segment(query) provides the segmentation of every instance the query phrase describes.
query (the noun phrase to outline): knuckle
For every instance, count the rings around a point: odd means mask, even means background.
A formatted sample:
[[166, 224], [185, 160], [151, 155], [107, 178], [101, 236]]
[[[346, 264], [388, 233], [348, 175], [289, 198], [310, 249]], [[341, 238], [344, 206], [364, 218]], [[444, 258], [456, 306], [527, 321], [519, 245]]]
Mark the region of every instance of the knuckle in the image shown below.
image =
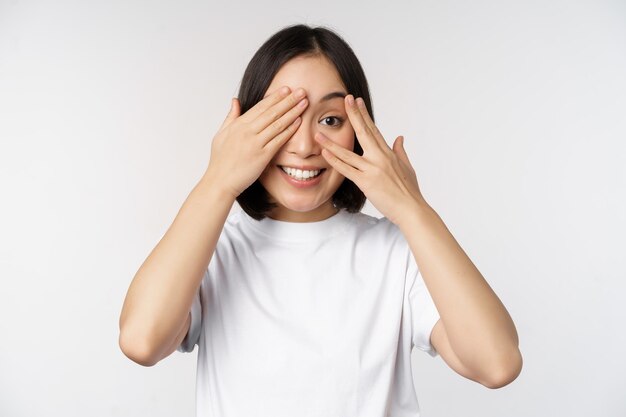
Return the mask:
[[287, 118], [289, 118], [289, 120], [294, 120], [298, 117], [299, 113], [296, 109], [290, 109], [289, 111], [285, 113], [284, 117]]
[[271, 120], [275, 120], [279, 118], [280, 116], [280, 112], [275, 109], [270, 109], [268, 112], [268, 116], [270, 119]]
[[266, 97], [266, 102], [268, 106], [270, 106], [281, 100], [281, 95], [279, 94], [272, 94]]
[[298, 128], [300, 126], [296, 123], [292, 123], [294, 122], [290, 123], [287, 129], [290, 133], [294, 133]]
[[366, 132], [364, 126], [359, 123], [357, 123], [354, 127], [355, 133], [357, 133], [357, 135], [364, 135], [365, 133]]
[[283, 143], [287, 142], [292, 135], [294, 133], [288, 129], [275, 136], [275, 141], [282, 144]]
[[297, 98], [292, 94], [287, 97], [287, 102], [290, 108], [296, 105], [301, 99], [302, 98]]
[[278, 119], [271, 123], [271, 126], [272, 130], [277, 131], [282, 131], [284, 128], [284, 122], [280, 119]]

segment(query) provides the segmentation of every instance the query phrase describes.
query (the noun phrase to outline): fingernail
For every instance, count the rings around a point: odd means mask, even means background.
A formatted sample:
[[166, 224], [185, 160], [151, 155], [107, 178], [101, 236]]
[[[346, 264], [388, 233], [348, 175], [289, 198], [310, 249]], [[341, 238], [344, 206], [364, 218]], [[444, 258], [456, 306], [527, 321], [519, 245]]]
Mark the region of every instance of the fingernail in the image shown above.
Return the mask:
[[299, 88], [294, 94], [296, 98], [301, 98], [305, 96], [305, 90], [301, 88]]
[[353, 95], [348, 95], [347, 98], [348, 104], [352, 106], [354, 103], [354, 99]]
[[284, 95], [288, 93], [290, 92], [288, 91], [290, 91], [288, 86], [285, 86], [280, 89], [280, 94]]

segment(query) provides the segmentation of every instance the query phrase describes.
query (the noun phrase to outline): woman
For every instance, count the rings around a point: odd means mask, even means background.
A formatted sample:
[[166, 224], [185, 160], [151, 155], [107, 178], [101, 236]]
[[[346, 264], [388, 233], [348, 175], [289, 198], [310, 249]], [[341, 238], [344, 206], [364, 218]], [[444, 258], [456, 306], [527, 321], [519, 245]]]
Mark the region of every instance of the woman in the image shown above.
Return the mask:
[[[516, 329], [506, 309], [422, 195], [415, 174], [399, 136], [390, 149], [374, 123], [367, 82], [356, 55], [337, 34], [326, 28], [297, 25], [284, 28], [265, 42], [250, 61], [243, 78], [238, 99], [232, 99], [230, 112], [213, 140], [208, 168], [185, 202], [170, 228], [139, 269], [129, 288], [120, 319], [120, 347], [131, 360], [150, 367], [176, 350], [189, 352], [198, 344], [197, 416], [371, 416], [420, 415], [411, 374], [411, 348], [415, 346], [433, 356], [440, 355], [456, 373], [491, 388], [502, 387], [518, 377], [522, 364]], [[360, 212], [366, 197], [384, 216], [381, 220]], [[244, 210], [228, 215], [235, 200]]]

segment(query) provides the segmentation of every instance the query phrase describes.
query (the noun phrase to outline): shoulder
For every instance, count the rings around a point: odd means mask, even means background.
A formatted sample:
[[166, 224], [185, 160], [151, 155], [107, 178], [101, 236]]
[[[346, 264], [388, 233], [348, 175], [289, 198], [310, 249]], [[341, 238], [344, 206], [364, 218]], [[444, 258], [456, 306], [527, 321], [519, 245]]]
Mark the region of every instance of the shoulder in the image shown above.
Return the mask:
[[245, 233], [246, 225], [246, 220], [243, 212], [241, 208], [236, 208], [229, 214], [224, 224], [222, 234], [226, 237], [238, 234]]
[[362, 238], [369, 238], [378, 240], [382, 243], [391, 244], [400, 243], [404, 243], [404, 238], [398, 226], [385, 217], [378, 218], [362, 212], [355, 213], [349, 213], [352, 218], [351, 225], [353, 232], [357, 234]]
[[362, 228], [372, 229], [377, 231], [389, 233], [398, 233], [399, 229], [396, 225], [387, 218], [383, 217], [378, 218], [368, 214], [361, 212], [356, 213], [351, 213], [351, 215], [355, 216], [355, 224]]
[[346, 211], [346, 218], [349, 218], [355, 227], [362, 229], [379, 228], [389, 221], [384, 217], [380, 218], [375, 217], [371, 215], [361, 212], [356, 212], [352, 213]]
[[250, 233], [246, 232], [246, 229], [241, 211], [236, 209], [228, 215], [220, 233], [216, 247], [216, 252], [229, 252], [234, 249], [234, 246], [238, 246], [243, 242], [250, 239], [249, 237]]

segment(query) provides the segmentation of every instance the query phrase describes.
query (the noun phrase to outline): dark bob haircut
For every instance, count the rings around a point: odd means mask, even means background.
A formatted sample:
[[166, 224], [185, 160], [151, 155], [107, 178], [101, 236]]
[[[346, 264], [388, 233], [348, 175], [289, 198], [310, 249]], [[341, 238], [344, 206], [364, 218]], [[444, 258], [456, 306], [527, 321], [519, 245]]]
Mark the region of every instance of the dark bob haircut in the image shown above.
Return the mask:
[[[285, 27], [270, 37], [255, 53], [244, 72], [238, 95], [242, 114], [261, 101], [273, 79], [279, 70], [287, 61], [298, 56], [324, 56], [334, 65], [348, 93], [363, 99], [370, 116], [374, 120], [369, 88], [362, 66], [350, 46], [336, 33], [327, 27], [312, 27], [300, 24]], [[258, 179], [241, 193], [236, 199], [243, 210], [256, 220], [262, 220], [277, 204], [270, 202], [270, 196]], [[338, 208], [344, 208], [349, 212], [359, 212], [365, 204], [366, 196], [351, 180], [346, 177], [332, 197], [333, 205]], [[353, 152], [363, 156], [363, 150], [355, 136]]]

